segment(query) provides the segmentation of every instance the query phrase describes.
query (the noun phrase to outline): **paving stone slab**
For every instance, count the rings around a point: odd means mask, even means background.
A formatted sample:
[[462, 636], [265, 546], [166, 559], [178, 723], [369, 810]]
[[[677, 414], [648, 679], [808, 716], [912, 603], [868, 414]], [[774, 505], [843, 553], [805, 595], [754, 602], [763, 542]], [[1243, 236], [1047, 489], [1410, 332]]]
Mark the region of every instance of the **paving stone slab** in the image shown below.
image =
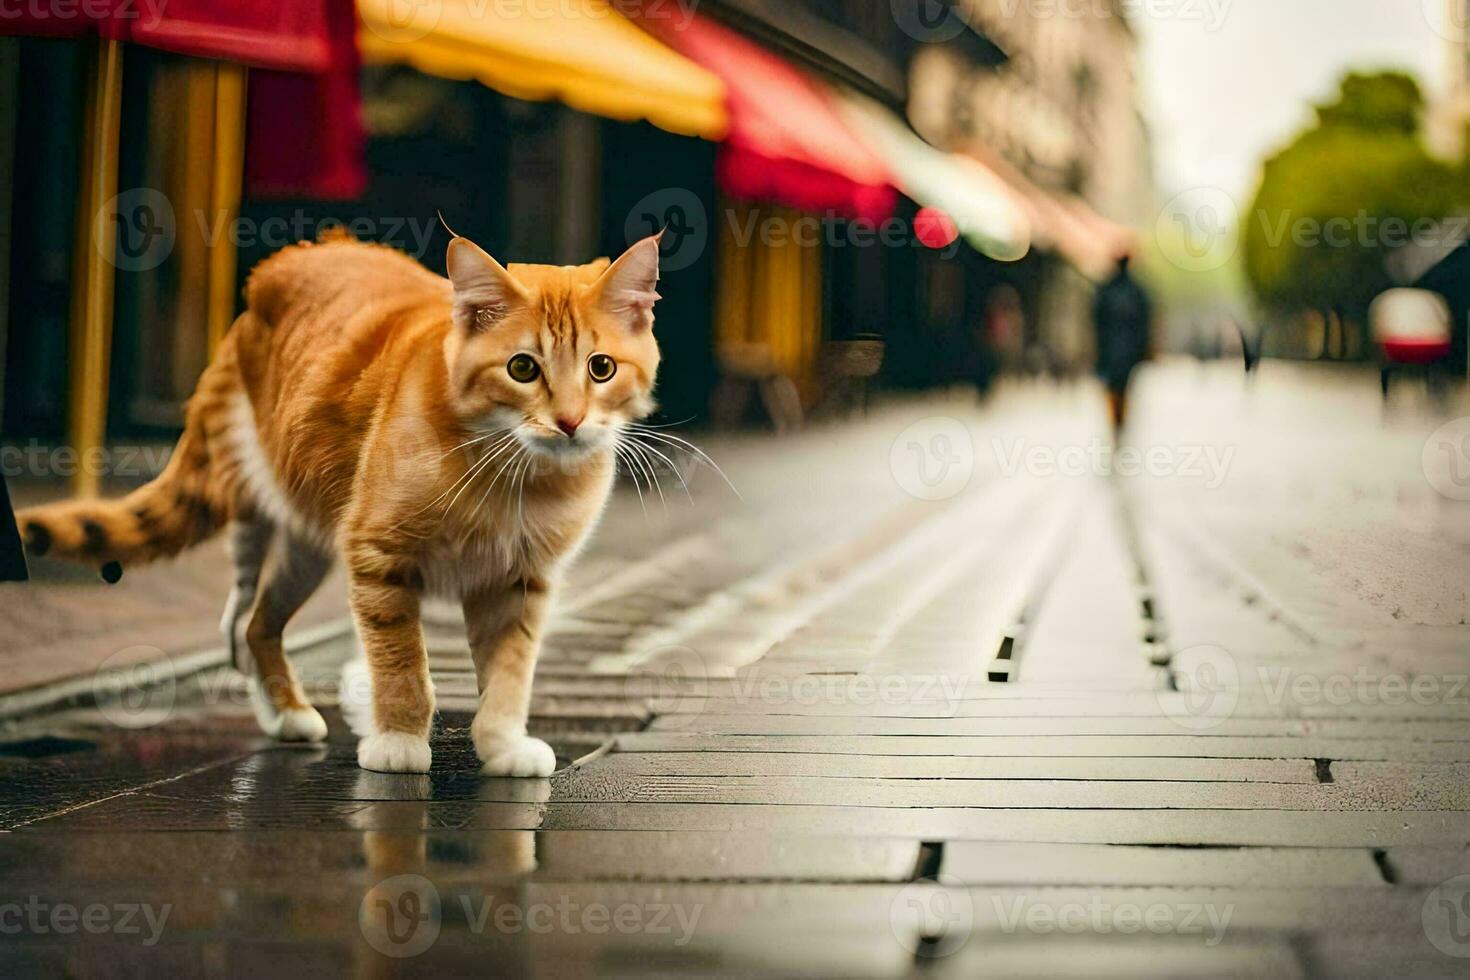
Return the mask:
[[1312, 759], [1257, 759], [1018, 757], [809, 754], [784, 753], [777, 756], [754, 752], [643, 752], [615, 751], [596, 761], [601, 771], [631, 776], [764, 776], [777, 769], [782, 775], [813, 778], [858, 777], [918, 779], [1060, 779], [1194, 781], [1270, 783], [1314, 783], [1318, 781]]
[[[812, 717], [951, 718], [1190, 718], [1185, 694], [1149, 689], [1134, 691], [1103, 691], [1085, 695], [1021, 696], [1026, 685], [992, 684], [982, 674], [946, 676], [919, 672], [825, 674], [772, 672], [723, 680], [716, 691], [714, 679], [678, 684], [659, 678], [657, 689], [646, 690], [676, 709], [665, 715], [800, 715]], [[1310, 721], [1316, 719], [1379, 721], [1464, 721], [1470, 713], [1463, 705], [1299, 704], [1242, 695], [1230, 712], [1231, 719]], [[639, 691], [636, 679], [629, 678], [620, 694]]]
[[940, 870], [944, 880], [969, 885], [1071, 885], [1282, 888], [1389, 887], [1368, 848], [1182, 848], [1065, 844], [1001, 843], [952, 840], [944, 842]]
[[1086, 717], [954, 718], [812, 717], [794, 714], [670, 716], [656, 718], [649, 727], [653, 731], [672, 730], [718, 735], [888, 735], [916, 736], [1173, 735], [1191, 733], [1206, 736], [1290, 737], [1349, 738], [1395, 741], [1470, 742], [1470, 719], [1402, 721], [1339, 719], [1277, 719], [1203, 718], [1184, 713], [1177, 718], [1098, 718]]
[[1174, 735], [1114, 736], [828, 736], [816, 735], [760, 736], [716, 735], [661, 729], [616, 736], [619, 752], [724, 752], [919, 756], [946, 755], [976, 757], [1145, 757], [1382, 760], [1438, 762], [1470, 761], [1470, 744], [1463, 742], [1420, 742], [1367, 739], [1280, 738]]
[[[705, 777], [630, 775], [603, 768], [595, 763], [553, 776], [553, 801], [567, 803], [688, 803], [705, 804], [841, 806], [886, 808], [925, 807], [969, 807], [1003, 809], [1078, 809], [1287, 810], [1470, 811], [1470, 783], [1380, 782], [1323, 784], [1118, 781], [1075, 779], [923, 779], [834, 777], [821, 779], [783, 775]], [[494, 794], [521, 790], [513, 785], [488, 780], [479, 798], [492, 801], [517, 802]]]
[[909, 880], [918, 864], [918, 843], [912, 840], [870, 839], [846, 837], [652, 832], [631, 834], [570, 831], [542, 833], [538, 838], [538, 877], [571, 880], [628, 880], [657, 881], [742, 880], [755, 881], [784, 880], [901, 882]]
[[1418, 980], [1463, 980], [1467, 973], [1465, 957], [1451, 957], [1432, 945], [1425, 935], [1397, 937], [1397, 941], [1385, 942], [1378, 936], [1358, 934], [1352, 930], [1324, 930], [1300, 934], [1295, 943], [1300, 959], [1309, 967], [1311, 975], [1323, 977], [1356, 977], [1367, 978], [1400, 977]]
[[283, 866], [302, 876], [328, 876], [339, 882], [362, 882], [401, 865], [446, 882], [534, 879], [546, 881], [797, 881], [904, 882], [914, 876], [920, 844], [913, 840], [784, 835], [663, 832], [612, 834], [593, 831], [424, 831], [411, 819], [407, 825], [361, 833], [323, 833], [285, 829], [265, 831], [126, 831], [77, 834], [14, 834], [0, 836], [0, 887], [12, 893], [34, 885], [200, 881], [202, 868], [208, 868], [208, 881], [216, 886], [254, 887], [279, 879]]
[[1470, 838], [1470, 815], [1462, 812], [1179, 810], [1130, 810], [839, 807], [774, 804], [768, 806], [649, 803], [610, 807], [604, 803], [502, 803], [453, 800], [432, 803], [405, 800], [376, 802], [293, 799], [264, 806], [237, 800], [195, 800], [185, 808], [178, 799], [142, 794], [108, 800], [26, 825], [24, 833], [138, 830], [366, 830], [415, 828], [425, 830], [590, 830], [740, 832], [938, 840], [950, 838], [1132, 844], [1345, 847], [1387, 847], [1397, 845], [1458, 845]]
[[1412, 783], [1417, 782], [1470, 784], [1470, 763], [1422, 762], [1337, 761], [1331, 764], [1330, 774], [1334, 781], [1344, 783], [1368, 782], [1373, 783], [1395, 782], [1400, 783]]
[[[642, 804], [610, 809], [604, 804], [557, 804], [545, 806], [539, 826], [545, 829], [586, 829], [748, 831], [768, 833], [829, 833], [837, 835], [899, 837], [923, 840], [961, 839], [1119, 844], [1338, 847], [1388, 847], [1396, 845], [1458, 845], [1470, 839], [1470, 815], [1462, 811], [1393, 813], [1362, 811], [1153, 810], [1143, 814], [1136, 810], [999, 810], [968, 808], [878, 808], [776, 805], [764, 806], [717, 806], [690, 804]], [[514, 811], [481, 805], [473, 819], [481, 826], [500, 826]]]
[[59, 727], [54, 730], [0, 742], [0, 829], [13, 827], [44, 816], [132, 790], [194, 770], [228, 764], [248, 755], [264, 741], [256, 732], [234, 731], [224, 725], [212, 735], [179, 731], [163, 737], [156, 733]]

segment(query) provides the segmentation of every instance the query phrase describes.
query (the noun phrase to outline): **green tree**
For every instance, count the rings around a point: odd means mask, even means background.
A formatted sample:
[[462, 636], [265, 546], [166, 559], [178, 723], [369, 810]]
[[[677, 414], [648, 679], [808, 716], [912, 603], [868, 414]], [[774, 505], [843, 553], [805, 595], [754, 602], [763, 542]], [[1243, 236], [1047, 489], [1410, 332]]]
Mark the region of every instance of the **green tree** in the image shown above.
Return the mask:
[[1391, 284], [1383, 263], [1389, 252], [1406, 242], [1417, 221], [1449, 217], [1470, 195], [1462, 172], [1429, 156], [1419, 130], [1425, 101], [1416, 80], [1406, 74], [1392, 72], [1368, 75], [1354, 73], [1344, 77], [1336, 101], [1316, 107], [1317, 121], [1283, 150], [1265, 161], [1261, 185], [1248, 215], [1244, 241], [1247, 279], [1260, 302], [1279, 311], [1317, 310], [1336, 313], [1360, 326], [1372, 299]]

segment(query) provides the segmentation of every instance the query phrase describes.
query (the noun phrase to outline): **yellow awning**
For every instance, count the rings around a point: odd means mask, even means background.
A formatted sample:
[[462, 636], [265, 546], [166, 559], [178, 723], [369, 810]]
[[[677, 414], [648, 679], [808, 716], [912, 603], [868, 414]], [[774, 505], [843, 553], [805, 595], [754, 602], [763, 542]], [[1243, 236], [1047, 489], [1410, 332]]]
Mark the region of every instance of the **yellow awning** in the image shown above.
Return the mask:
[[362, 25], [359, 34], [364, 61], [371, 64], [406, 63], [427, 74], [459, 80], [476, 80], [506, 95], [532, 101], [555, 99], [581, 111], [625, 121], [642, 119], [671, 132], [719, 141], [728, 127], [723, 81], [658, 41], [617, 12], [606, 0], [518, 0], [513, 4], [497, 4], [476, 0], [438, 0], [429, 4], [404, 0], [357, 0]]

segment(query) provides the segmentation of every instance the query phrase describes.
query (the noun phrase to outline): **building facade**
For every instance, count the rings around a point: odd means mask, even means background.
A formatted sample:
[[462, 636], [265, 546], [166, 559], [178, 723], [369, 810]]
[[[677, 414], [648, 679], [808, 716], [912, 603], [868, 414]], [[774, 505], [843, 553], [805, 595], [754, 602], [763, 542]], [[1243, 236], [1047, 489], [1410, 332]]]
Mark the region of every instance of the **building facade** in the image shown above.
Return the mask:
[[999, 0], [956, 0], [955, 12], [998, 44], [1007, 57], [1002, 65], [976, 64], [954, 47], [930, 46], [916, 54], [910, 74], [910, 119], [921, 134], [940, 147], [972, 154], [1019, 177], [1029, 190], [1046, 198], [1043, 211], [1054, 214], [1059, 202], [1066, 220], [1032, 260], [1045, 263], [1044, 284], [1028, 317], [1027, 340], [1070, 369], [1090, 364], [1093, 351], [1089, 314], [1093, 280], [1107, 273], [1108, 252], [1085, 261], [1065, 246], [1079, 237], [1109, 238], [1121, 228], [1141, 228], [1151, 220], [1155, 203], [1150, 143], [1139, 105], [1136, 35], [1118, 4], [1051, 5]]
[[1463, 159], [1470, 144], [1470, 0], [1443, 0], [1444, 8], [1435, 32], [1443, 47], [1443, 73], [1428, 94], [1431, 106], [1427, 124], [1431, 148], [1441, 156], [1454, 160]]

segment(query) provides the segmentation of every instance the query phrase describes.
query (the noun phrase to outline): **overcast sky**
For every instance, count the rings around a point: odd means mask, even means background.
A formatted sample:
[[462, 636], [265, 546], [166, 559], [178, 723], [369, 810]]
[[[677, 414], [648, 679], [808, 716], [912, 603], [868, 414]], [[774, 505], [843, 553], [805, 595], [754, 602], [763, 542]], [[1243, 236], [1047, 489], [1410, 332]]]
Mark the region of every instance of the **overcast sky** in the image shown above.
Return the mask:
[[1349, 68], [1398, 68], [1413, 71], [1428, 90], [1440, 88], [1445, 52], [1439, 10], [1444, 0], [1133, 0], [1140, 34], [1145, 106], [1154, 134], [1161, 190], [1167, 195], [1196, 187], [1218, 187], [1233, 195], [1246, 195], [1254, 188], [1260, 159], [1289, 140], [1309, 118], [1307, 104], [1328, 97], [1342, 73]]

